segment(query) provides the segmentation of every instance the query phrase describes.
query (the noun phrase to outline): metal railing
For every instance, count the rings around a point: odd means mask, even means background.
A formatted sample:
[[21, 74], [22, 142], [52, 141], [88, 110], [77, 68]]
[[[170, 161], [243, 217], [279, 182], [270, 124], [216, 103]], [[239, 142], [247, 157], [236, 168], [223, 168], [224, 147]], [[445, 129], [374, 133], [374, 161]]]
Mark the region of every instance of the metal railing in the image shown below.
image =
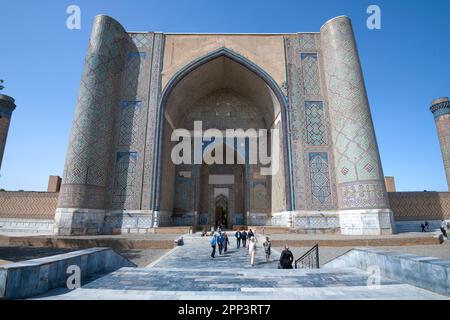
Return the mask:
[[309, 250], [303, 255], [295, 261], [295, 269], [301, 268], [306, 269], [316, 269], [320, 268], [319, 261], [319, 245], [317, 244]]

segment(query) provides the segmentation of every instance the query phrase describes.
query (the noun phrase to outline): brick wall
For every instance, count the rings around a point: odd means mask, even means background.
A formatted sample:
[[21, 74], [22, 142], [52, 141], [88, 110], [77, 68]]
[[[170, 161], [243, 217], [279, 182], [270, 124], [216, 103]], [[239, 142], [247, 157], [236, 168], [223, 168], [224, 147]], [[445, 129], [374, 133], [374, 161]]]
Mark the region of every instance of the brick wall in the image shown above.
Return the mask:
[[395, 221], [426, 220], [435, 220], [450, 219], [450, 192], [388, 192], [391, 209], [394, 211], [394, 217]]
[[42, 192], [18, 192], [4, 191], [0, 193], [0, 218], [36, 219], [53, 219], [57, 205], [58, 193]]

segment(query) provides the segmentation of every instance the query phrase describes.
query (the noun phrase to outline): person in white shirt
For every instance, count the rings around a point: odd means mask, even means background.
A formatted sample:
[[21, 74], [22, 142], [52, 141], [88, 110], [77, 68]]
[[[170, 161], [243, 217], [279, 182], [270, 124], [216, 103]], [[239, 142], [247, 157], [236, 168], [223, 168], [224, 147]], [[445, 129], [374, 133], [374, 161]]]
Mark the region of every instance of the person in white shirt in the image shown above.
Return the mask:
[[248, 246], [248, 250], [250, 257], [250, 263], [252, 267], [254, 264], [254, 258], [256, 250], [256, 245], [255, 238], [253, 237], [251, 237]]

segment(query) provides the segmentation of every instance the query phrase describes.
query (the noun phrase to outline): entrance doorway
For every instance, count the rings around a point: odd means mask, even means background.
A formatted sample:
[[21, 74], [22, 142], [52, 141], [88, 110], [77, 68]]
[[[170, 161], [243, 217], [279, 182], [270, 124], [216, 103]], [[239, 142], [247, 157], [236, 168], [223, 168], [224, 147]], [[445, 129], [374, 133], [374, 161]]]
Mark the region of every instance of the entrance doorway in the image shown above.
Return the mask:
[[223, 230], [224, 229], [228, 228], [228, 201], [227, 197], [221, 194], [222, 195], [217, 196], [215, 200], [215, 227], [221, 226]]

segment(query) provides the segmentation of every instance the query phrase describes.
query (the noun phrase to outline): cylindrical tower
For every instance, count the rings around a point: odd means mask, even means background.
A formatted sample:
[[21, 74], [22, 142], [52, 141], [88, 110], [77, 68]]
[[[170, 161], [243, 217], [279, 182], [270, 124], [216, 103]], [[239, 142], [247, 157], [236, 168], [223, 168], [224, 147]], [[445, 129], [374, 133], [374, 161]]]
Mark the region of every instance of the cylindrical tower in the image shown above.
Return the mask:
[[334, 152], [336, 181], [338, 185], [338, 201], [341, 232], [345, 234], [385, 234], [392, 233], [392, 211], [390, 210], [379, 153], [357, 48], [350, 19], [344, 15], [328, 21], [321, 29], [321, 38], [325, 76], [331, 123]]
[[126, 33], [122, 26], [112, 18], [102, 15], [95, 18], [93, 29], [86, 58], [67, 152], [63, 178], [55, 219], [55, 233], [61, 235], [71, 235], [94, 234], [101, 232], [105, 211], [106, 178], [111, 169], [110, 157], [113, 140], [114, 106], [117, 101], [119, 75], [125, 64], [125, 43], [127, 39]]
[[446, 175], [448, 187], [449, 192], [450, 190], [450, 103], [449, 98], [446, 97], [438, 99], [432, 101], [432, 105], [430, 109], [434, 116], [439, 138]]
[[4, 153], [8, 132], [12, 114], [16, 106], [13, 98], [6, 95], [0, 95], [0, 169], [1, 167], [2, 161]]

